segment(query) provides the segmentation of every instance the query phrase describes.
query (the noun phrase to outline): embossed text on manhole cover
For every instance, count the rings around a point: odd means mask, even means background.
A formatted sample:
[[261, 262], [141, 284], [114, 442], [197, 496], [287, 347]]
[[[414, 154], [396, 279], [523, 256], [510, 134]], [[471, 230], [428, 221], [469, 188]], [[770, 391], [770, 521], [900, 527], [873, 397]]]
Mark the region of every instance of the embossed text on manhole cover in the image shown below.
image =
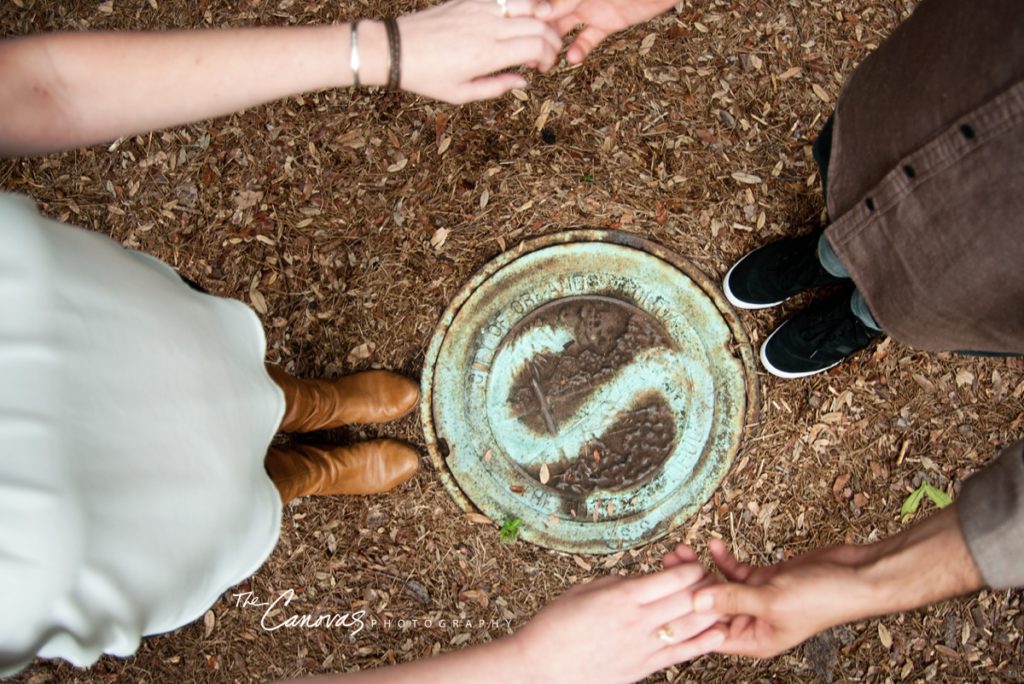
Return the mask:
[[450, 492], [464, 509], [476, 507], [496, 521], [516, 517], [522, 519], [521, 538], [549, 547], [575, 552], [608, 553], [656, 539], [686, 520], [708, 499], [731, 465], [745, 427], [758, 409], [750, 346], [730, 307], [711, 282], [686, 261], [656, 245], [630, 235], [605, 231], [571, 231], [526, 242], [483, 267], [456, 297], [443, 316], [429, 348], [424, 370], [422, 416], [430, 454]]

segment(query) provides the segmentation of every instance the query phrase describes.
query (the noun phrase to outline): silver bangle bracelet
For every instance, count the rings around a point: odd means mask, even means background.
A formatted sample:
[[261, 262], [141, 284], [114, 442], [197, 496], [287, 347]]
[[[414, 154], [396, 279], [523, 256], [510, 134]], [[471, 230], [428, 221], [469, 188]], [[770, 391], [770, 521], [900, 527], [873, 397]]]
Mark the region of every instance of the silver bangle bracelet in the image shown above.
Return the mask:
[[350, 40], [349, 63], [353, 79], [353, 87], [360, 87], [359, 71], [360, 67], [360, 57], [358, 47], [358, 40], [357, 33], [359, 21], [358, 19], [351, 24]]

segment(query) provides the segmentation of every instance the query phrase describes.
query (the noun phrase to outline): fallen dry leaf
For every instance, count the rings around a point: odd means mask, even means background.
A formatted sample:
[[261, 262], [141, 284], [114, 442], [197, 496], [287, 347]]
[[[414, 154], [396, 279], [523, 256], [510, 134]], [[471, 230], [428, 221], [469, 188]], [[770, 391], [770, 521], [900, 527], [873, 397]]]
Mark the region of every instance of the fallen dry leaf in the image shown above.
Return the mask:
[[883, 647], [888, 650], [892, 647], [893, 641], [890, 631], [884, 624], [880, 623], [878, 625], [878, 632], [879, 640]]
[[460, 592], [459, 597], [462, 602], [474, 602], [478, 604], [483, 608], [487, 608], [489, 604], [489, 596], [483, 590], [475, 589], [471, 589]]
[[203, 616], [204, 630], [204, 638], [209, 638], [214, 630], [216, 621], [214, 612], [212, 610], [208, 610]]
[[436, 230], [431, 238], [430, 243], [436, 252], [441, 252], [450, 231], [446, 228], [441, 227]]
[[784, 81], [797, 76], [802, 73], [802, 68], [794, 66], [788, 69], [784, 72], [778, 76], [780, 81]]
[[748, 184], [759, 184], [762, 182], [762, 178], [756, 175], [743, 172], [734, 172], [730, 175], [733, 179], [741, 183]]
[[474, 512], [470, 512], [465, 514], [464, 513], [464, 518], [471, 523], [476, 524], [483, 524], [487, 525], [494, 524], [492, 520], [483, 514]]
[[262, 293], [255, 289], [254, 289], [249, 292], [251, 302], [253, 307], [259, 314], [264, 315], [268, 313], [268, 307], [265, 298]]
[[347, 358], [347, 362], [349, 365], [353, 365], [359, 362], [370, 358], [375, 350], [376, 346], [374, 342], [364, 342], [351, 350]]
[[842, 499], [844, 489], [851, 479], [851, 474], [847, 473], [837, 477], [833, 484], [832, 491], [836, 499]]
[[973, 385], [976, 376], [970, 371], [966, 369], [960, 369], [956, 371], [955, 379], [956, 385], [960, 387]]
[[640, 56], [644, 56], [648, 54], [655, 43], [658, 36], [657, 33], [652, 32], [645, 36], [641, 42], [639, 53]]
[[243, 190], [235, 193], [233, 197], [236, 209], [243, 210], [253, 207], [260, 202], [264, 195], [262, 191]]

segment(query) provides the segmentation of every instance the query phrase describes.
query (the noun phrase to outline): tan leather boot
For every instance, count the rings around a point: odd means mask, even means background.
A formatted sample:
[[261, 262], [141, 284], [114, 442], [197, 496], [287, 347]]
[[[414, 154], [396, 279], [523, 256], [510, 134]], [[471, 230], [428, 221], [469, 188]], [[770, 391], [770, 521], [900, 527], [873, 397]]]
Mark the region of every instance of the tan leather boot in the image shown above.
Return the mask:
[[362, 495], [386, 492], [409, 479], [419, 468], [418, 454], [413, 448], [395, 440], [381, 439], [348, 446], [326, 449], [305, 445], [290, 445], [286, 447], [270, 447], [265, 462], [266, 468], [284, 503], [301, 496], [351, 494]]
[[297, 379], [278, 368], [268, 364], [267, 369], [274, 381], [283, 389], [286, 401], [286, 411], [279, 430], [283, 432], [307, 432], [353, 424], [388, 422], [408, 414], [417, 404], [419, 397], [419, 387], [413, 380], [389, 371], [364, 371], [332, 380]]

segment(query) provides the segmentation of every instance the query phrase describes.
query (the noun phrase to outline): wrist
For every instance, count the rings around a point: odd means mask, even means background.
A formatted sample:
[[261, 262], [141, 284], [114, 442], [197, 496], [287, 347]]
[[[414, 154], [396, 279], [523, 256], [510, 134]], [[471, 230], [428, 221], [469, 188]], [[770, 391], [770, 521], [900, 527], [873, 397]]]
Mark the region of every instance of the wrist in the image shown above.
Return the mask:
[[545, 680], [542, 672], [535, 670], [538, 660], [523, 638], [521, 630], [505, 637], [491, 642], [486, 646], [492, 651], [489, 655], [496, 671], [492, 681], [499, 682], [507, 681], [512, 682], [529, 682], [533, 684], [542, 684]]
[[955, 507], [951, 506], [893, 537], [863, 548], [864, 556], [858, 568], [858, 575], [871, 596], [869, 610], [861, 617], [866, 617], [913, 609], [982, 588], [984, 584], [964, 541]]
[[358, 48], [360, 59], [359, 78], [361, 86], [385, 86], [388, 80], [389, 54], [387, 36], [383, 21], [365, 20], [359, 20], [357, 32]]

